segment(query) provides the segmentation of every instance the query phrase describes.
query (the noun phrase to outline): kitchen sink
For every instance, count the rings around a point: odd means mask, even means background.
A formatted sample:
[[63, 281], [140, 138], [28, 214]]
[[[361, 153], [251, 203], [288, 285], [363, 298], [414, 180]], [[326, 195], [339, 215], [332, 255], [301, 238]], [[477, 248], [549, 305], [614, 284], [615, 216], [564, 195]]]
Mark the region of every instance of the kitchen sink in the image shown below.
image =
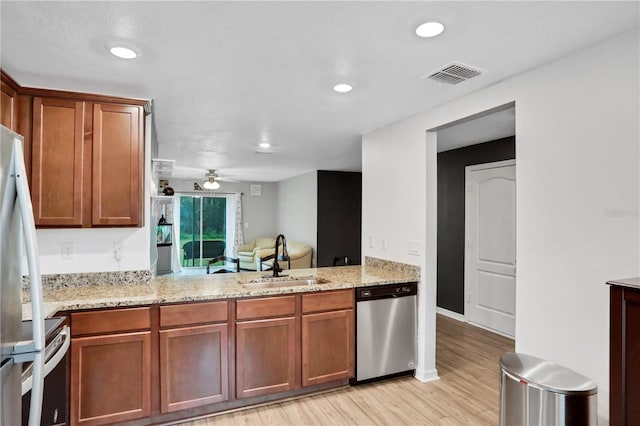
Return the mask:
[[244, 283], [240, 283], [243, 287], [251, 289], [264, 288], [292, 287], [307, 286], [330, 283], [328, 280], [320, 279], [300, 279], [278, 280], [269, 280], [265, 279], [264, 281], [256, 281]]

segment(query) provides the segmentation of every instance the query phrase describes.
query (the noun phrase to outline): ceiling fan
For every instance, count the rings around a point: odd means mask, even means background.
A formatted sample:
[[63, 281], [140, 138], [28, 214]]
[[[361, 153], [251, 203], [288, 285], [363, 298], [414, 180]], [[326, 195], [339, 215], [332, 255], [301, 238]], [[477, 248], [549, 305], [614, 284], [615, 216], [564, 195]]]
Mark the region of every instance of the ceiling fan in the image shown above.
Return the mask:
[[214, 169], [209, 169], [207, 173], [206, 174], [207, 180], [203, 183], [203, 187], [206, 189], [213, 190], [219, 189], [220, 187], [219, 179], [217, 171]]

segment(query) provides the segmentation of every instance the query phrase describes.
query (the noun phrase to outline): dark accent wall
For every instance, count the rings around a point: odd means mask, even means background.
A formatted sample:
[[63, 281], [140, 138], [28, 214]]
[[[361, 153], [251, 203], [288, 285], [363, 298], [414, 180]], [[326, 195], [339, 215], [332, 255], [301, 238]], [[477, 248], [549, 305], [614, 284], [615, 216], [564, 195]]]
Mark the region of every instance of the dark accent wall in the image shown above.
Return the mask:
[[437, 193], [438, 201], [437, 212], [438, 218], [437, 233], [437, 306], [457, 313], [464, 314], [464, 252], [465, 230], [465, 167], [471, 165], [501, 161], [515, 158], [515, 137], [510, 137], [439, 153], [437, 157]]
[[362, 173], [356, 172], [318, 171], [317, 243], [317, 267], [333, 266], [333, 256], [348, 256], [352, 264], [360, 264], [361, 254], [361, 222], [362, 200]]

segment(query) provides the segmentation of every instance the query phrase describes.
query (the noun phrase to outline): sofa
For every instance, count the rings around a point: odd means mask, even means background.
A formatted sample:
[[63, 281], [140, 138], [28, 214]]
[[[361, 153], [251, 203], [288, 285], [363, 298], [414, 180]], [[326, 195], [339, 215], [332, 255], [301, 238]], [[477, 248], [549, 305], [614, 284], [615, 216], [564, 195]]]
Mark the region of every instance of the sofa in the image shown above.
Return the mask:
[[[275, 247], [275, 239], [268, 237], [261, 238], [258, 238], [246, 244], [234, 247], [234, 257], [238, 258], [240, 262], [240, 269], [249, 270], [257, 270], [258, 258], [255, 254], [260, 253], [268, 253], [273, 254]], [[262, 256], [266, 256], [266, 254], [262, 254]]]
[[[311, 246], [305, 243], [292, 241], [287, 243], [287, 250], [289, 257], [289, 262], [285, 261], [279, 261], [279, 265], [281, 269], [297, 269], [312, 268], [312, 260], [313, 250]], [[266, 257], [274, 254], [274, 247], [270, 250], [260, 250], [256, 252], [257, 258], [257, 269], [260, 270], [260, 258]], [[274, 260], [270, 259], [262, 262], [262, 270], [266, 270], [272, 268]], [[282, 249], [279, 247], [279, 254], [282, 254]]]

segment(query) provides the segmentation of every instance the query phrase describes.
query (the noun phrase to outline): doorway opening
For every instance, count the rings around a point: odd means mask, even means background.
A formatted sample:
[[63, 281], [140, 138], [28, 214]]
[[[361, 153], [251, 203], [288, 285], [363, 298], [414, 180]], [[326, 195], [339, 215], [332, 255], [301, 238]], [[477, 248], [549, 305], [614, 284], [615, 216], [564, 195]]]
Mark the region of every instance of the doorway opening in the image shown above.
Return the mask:
[[[515, 331], [515, 103], [510, 103], [436, 128], [437, 146], [437, 312], [461, 321], [467, 322], [513, 338]], [[498, 176], [506, 170], [507, 176]]]

